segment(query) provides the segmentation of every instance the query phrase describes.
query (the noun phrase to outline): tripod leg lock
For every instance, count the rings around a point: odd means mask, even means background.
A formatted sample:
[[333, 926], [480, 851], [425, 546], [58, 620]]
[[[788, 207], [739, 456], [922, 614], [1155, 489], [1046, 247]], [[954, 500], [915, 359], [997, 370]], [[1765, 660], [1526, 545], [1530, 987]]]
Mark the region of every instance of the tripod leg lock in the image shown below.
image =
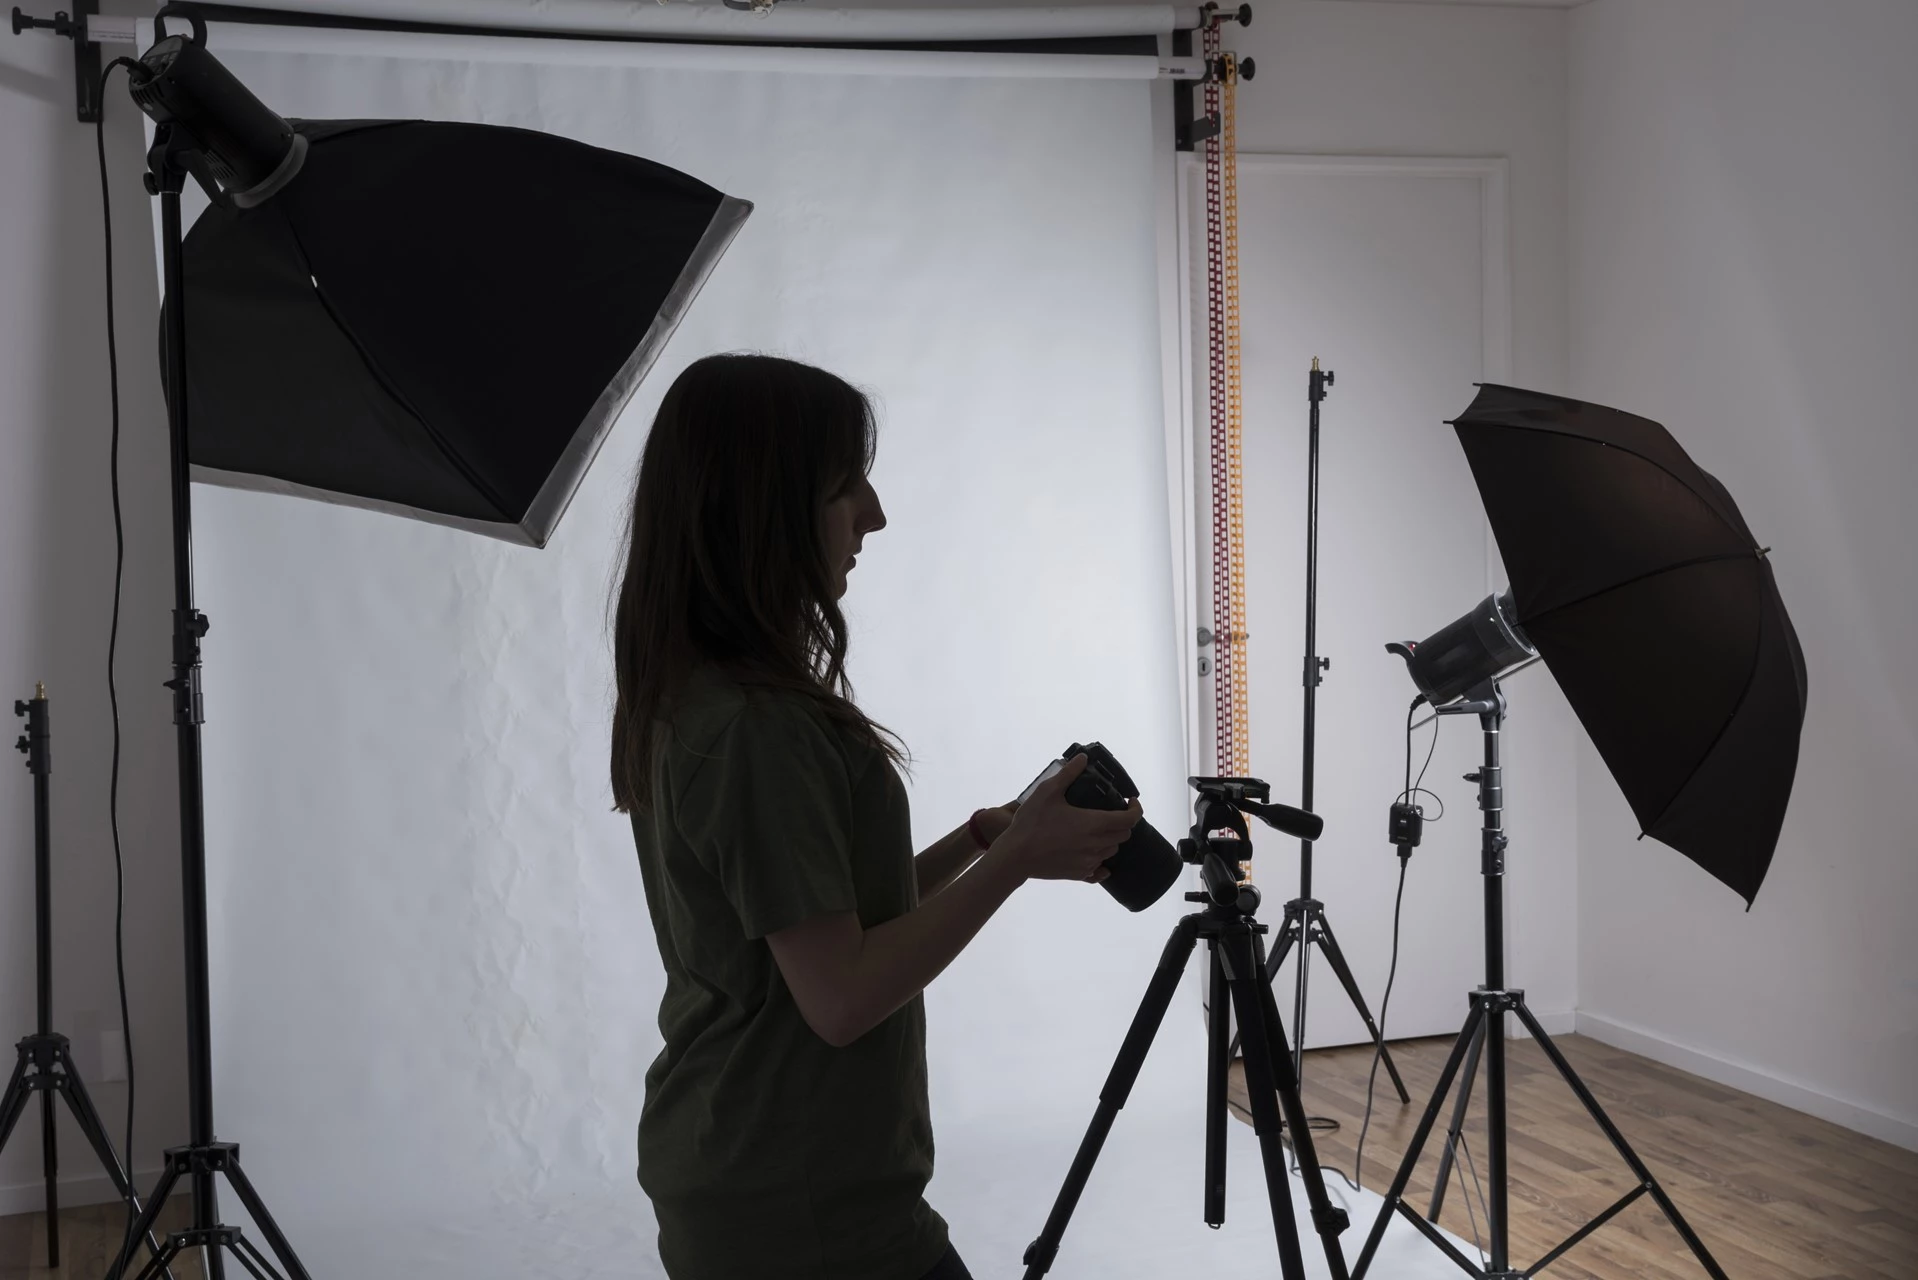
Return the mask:
[[1313, 1209], [1311, 1217], [1320, 1236], [1335, 1236], [1342, 1233], [1349, 1228], [1350, 1220], [1346, 1209], [1328, 1203], [1323, 1209]]
[[1048, 1271], [1056, 1260], [1058, 1249], [1056, 1244], [1048, 1246], [1043, 1240], [1036, 1240], [1028, 1246], [1021, 1261], [1029, 1268], [1037, 1268], [1040, 1274]]

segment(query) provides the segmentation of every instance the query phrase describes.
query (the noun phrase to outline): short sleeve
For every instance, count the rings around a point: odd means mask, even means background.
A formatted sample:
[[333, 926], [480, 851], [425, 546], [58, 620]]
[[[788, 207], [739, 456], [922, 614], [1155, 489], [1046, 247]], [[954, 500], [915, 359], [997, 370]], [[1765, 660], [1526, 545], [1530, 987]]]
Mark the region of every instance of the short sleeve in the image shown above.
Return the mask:
[[718, 880], [750, 940], [757, 939], [820, 915], [857, 909], [850, 854], [852, 787], [843, 750], [822, 718], [808, 707], [781, 699], [751, 699], [705, 751], [676, 803], [676, 825], [700, 864]]

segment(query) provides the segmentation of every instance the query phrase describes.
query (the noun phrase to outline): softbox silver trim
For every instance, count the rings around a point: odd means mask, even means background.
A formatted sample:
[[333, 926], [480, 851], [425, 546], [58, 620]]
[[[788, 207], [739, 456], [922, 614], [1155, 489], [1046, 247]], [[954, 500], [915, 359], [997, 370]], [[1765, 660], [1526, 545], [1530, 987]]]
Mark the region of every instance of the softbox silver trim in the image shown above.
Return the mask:
[[527, 530], [512, 521], [491, 521], [423, 509], [396, 502], [348, 494], [254, 473], [237, 472], [192, 463], [190, 470], [191, 481], [233, 489], [292, 497], [338, 506], [370, 511], [493, 537], [514, 544], [532, 547], [539, 546]]
[[697, 296], [712, 271], [753, 210], [751, 202], [724, 195], [679, 278], [667, 296], [642, 341], [595, 402], [533, 500], [520, 523], [529, 545], [545, 546], [607, 435]]
[[192, 464], [189, 471], [192, 481], [241, 490], [287, 496], [380, 513], [492, 537], [517, 545], [542, 548], [547, 544], [601, 446], [719, 261], [753, 210], [751, 202], [723, 195], [712, 219], [641, 341], [587, 413], [519, 522], [457, 516], [392, 501], [341, 493], [274, 477]]

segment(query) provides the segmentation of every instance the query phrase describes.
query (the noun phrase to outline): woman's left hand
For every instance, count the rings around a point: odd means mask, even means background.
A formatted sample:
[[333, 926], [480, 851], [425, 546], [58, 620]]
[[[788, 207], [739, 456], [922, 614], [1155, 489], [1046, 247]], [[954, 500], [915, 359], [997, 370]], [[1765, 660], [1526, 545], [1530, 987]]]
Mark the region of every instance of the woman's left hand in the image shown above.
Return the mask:
[[[976, 811], [972, 821], [978, 833], [986, 838], [988, 847], [998, 839], [1009, 827], [1019, 807], [1018, 802], [1014, 801], [998, 807]], [[1099, 884], [1109, 877], [1108, 868], [1101, 866], [1084, 878], [1087, 883]]]
[[1010, 826], [1019, 804], [1015, 801], [997, 807], [978, 810], [972, 817], [971, 825], [979, 836], [983, 836], [989, 848]]

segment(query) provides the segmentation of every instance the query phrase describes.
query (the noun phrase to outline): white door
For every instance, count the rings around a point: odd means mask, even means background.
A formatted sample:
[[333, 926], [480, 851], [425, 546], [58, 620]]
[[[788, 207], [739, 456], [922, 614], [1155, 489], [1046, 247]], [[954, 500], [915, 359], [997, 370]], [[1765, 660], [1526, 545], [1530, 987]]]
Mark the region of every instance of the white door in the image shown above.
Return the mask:
[[[1309, 367], [1316, 356], [1336, 377], [1322, 406], [1317, 653], [1331, 660], [1318, 693], [1315, 808], [1327, 823], [1314, 852], [1312, 888], [1375, 1016], [1386, 984], [1399, 862], [1386, 839], [1388, 808], [1403, 785], [1407, 708], [1415, 690], [1386, 641], [1423, 638], [1488, 593], [1488, 542], [1481, 504], [1453, 430], [1443, 424], [1471, 402], [1475, 381], [1504, 377], [1503, 174], [1498, 162], [1356, 161], [1242, 155], [1238, 179], [1243, 370], [1245, 557], [1252, 773], [1270, 782], [1275, 800], [1298, 804], [1301, 790]], [[1448, 718], [1425, 781], [1448, 806], [1410, 862], [1404, 896], [1401, 951], [1386, 1033], [1393, 1037], [1455, 1032], [1466, 1012], [1466, 992], [1483, 979], [1482, 889], [1475, 789], [1461, 779], [1481, 753], [1476, 720]], [[1366, 1040], [1364, 1026], [1321, 953], [1312, 954], [1305, 1042], [1314, 1047]], [[1300, 843], [1255, 827], [1255, 874], [1276, 939], [1285, 902], [1300, 895]], [[1206, 421], [1201, 409], [1196, 426], [1201, 613], [1208, 618], [1210, 524]], [[1279, 1005], [1291, 1030], [1296, 951], [1278, 978]], [[1211, 742], [1210, 681], [1200, 685], [1202, 742]], [[1203, 271], [1203, 217], [1192, 217], [1195, 258]], [[1417, 733], [1412, 768], [1417, 774], [1433, 730]], [[1189, 188], [1202, 200], [1202, 175], [1192, 169]], [[1203, 329], [1203, 275], [1194, 302]]]

